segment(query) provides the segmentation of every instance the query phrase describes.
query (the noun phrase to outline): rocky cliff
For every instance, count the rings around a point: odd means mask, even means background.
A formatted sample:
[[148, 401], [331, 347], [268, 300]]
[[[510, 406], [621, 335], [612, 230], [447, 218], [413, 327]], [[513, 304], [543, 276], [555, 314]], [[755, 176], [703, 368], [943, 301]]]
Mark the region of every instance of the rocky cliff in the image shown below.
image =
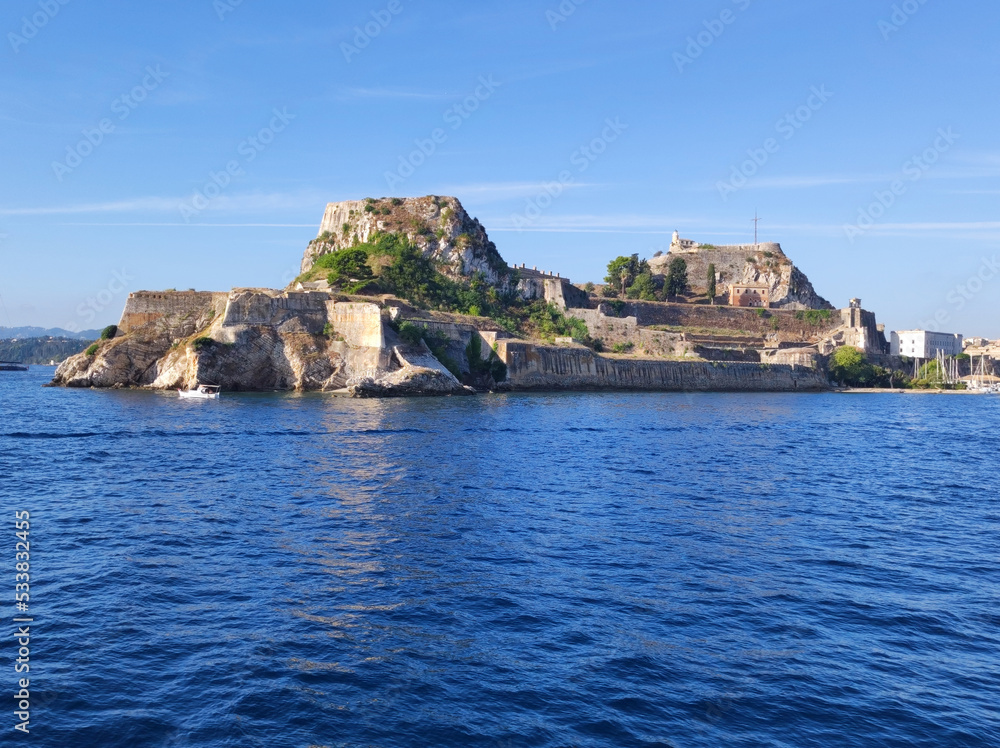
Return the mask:
[[687, 263], [688, 280], [693, 292], [702, 294], [706, 292], [709, 265], [714, 264], [717, 275], [717, 292], [721, 296], [727, 293], [731, 284], [767, 285], [771, 290], [771, 307], [798, 310], [835, 308], [830, 302], [818, 295], [806, 275], [796, 268], [777, 243], [763, 243], [755, 245], [728, 245], [724, 246], [702, 245], [672, 246], [670, 252], [649, 260], [652, 273], [665, 275], [671, 261], [678, 256]]
[[141, 292], [130, 294], [116, 338], [98, 343], [96, 350], [69, 358], [57, 369], [53, 384], [75, 387], [102, 387], [143, 386], [155, 389], [192, 388], [201, 383], [219, 384], [226, 391], [309, 390], [327, 391], [344, 390], [359, 395], [426, 394], [467, 394], [471, 392], [423, 346], [406, 346], [387, 323], [378, 304], [338, 302], [325, 293], [285, 293], [264, 289], [236, 289], [229, 293], [180, 294], [176, 292]]
[[327, 206], [317, 238], [309, 244], [302, 259], [301, 272], [307, 273], [320, 256], [361, 243], [368, 243], [376, 233], [402, 233], [434, 263], [439, 271], [455, 280], [466, 278], [479, 271], [491, 285], [503, 286], [507, 283], [508, 267], [478, 220], [470, 217], [457, 198], [429, 196], [420, 198], [389, 198], [331, 203]]

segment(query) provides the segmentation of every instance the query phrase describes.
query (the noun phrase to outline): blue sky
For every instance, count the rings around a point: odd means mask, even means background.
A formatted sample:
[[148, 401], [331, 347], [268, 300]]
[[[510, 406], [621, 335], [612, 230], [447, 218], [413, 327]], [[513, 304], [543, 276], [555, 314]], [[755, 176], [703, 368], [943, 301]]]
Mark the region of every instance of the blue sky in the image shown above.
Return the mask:
[[116, 321], [128, 291], [165, 288], [223, 290], [236, 286], [283, 286], [292, 276], [327, 202], [393, 195], [455, 194], [487, 228], [505, 259], [599, 282], [611, 257], [667, 249], [670, 232], [717, 244], [752, 240], [754, 211], [759, 211], [761, 240], [778, 241], [823, 295], [841, 307], [856, 295], [891, 329], [926, 327], [999, 338], [1000, 252], [997, 34], [1000, 6], [983, 0], [947, 4], [942, 1], [816, 0], [806, 3], [749, 0], [505, 2], [329, 2], [56, 0], [7, 0], [0, 15], [0, 123], [6, 136], [0, 139], [0, 324], [93, 327]]

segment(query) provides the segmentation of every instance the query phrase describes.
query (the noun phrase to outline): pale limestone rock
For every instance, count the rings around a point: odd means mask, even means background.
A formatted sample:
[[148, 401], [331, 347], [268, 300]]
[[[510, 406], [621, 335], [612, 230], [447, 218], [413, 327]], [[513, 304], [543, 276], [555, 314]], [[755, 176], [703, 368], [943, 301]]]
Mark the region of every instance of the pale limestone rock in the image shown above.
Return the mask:
[[831, 304], [816, 293], [810, 281], [788, 258], [777, 243], [761, 243], [757, 245], [733, 245], [712, 247], [704, 245], [675, 246], [667, 253], [648, 260], [653, 274], [666, 275], [670, 262], [678, 257], [686, 261], [689, 286], [696, 293], [704, 293], [707, 287], [708, 267], [713, 264], [718, 275], [717, 294], [724, 297], [732, 284], [766, 285], [771, 289], [771, 307], [790, 309], [834, 309]]
[[318, 236], [306, 249], [301, 264], [301, 272], [306, 273], [320, 256], [372, 240], [376, 233], [402, 233], [430, 259], [436, 263], [441, 272], [454, 279], [467, 278], [477, 272], [482, 273], [488, 283], [503, 287], [507, 284], [509, 269], [479, 221], [469, 216], [456, 197], [384, 198], [373, 201], [351, 201], [328, 204]]

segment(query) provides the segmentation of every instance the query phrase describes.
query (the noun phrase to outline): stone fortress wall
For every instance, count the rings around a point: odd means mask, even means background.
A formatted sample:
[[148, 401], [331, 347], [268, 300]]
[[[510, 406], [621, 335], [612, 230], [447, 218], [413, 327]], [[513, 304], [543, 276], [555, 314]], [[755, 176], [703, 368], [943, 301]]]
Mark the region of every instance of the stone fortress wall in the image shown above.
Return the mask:
[[748, 363], [692, 362], [609, 357], [597, 355], [584, 346], [564, 347], [538, 345], [524, 341], [510, 339], [497, 341], [498, 352], [507, 365], [510, 385], [517, 390], [544, 389], [617, 389], [671, 391], [764, 391], [782, 392], [827, 390], [830, 386], [824, 372], [814, 367], [791, 364], [767, 365]]
[[229, 294], [216, 292], [178, 291], [140, 291], [129, 294], [118, 326], [120, 334], [124, 334], [158, 321], [185, 318], [194, 318], [214, 310], [221, 313]]

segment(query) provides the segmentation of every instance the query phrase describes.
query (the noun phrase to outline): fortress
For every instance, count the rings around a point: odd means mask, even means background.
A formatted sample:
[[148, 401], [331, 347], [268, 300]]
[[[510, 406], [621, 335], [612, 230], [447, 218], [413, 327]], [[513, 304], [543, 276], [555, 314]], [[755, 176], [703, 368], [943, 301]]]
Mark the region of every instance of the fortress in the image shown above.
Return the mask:
[[[717, 285], [733, 304], [672, 303], [601, 299], [556, 272], [506, 264], [480, 224], [454, 198], [433, 196], [330, 203], [316, 237], [302, 256], [302, 276], [285, 289], [237, 288], [227, 292], [138, 291], [129, 295], [115, 337], [63, 362], [53, 383], [81, 387], [190, 388], [201, 382], [221, 385], [226, 390], [310, 390], [346, 392], [360, 396], [471, 393], [470, 385], [511, 389], [594, 388], [761, 391], [817, 390], [828, 387], [822, 359], [838, 345], [853, 345], [873, 354], [886, 353], [884, 330], [856, 299], [847, 310], [835, 311], [775, 243], [715, 246], [674, 237], [669, 253], [650, 259], [650, 270], [663, 275], [674, 257], [684, 258], [692, 287], [707, 283], [707, 267], [715, 265]], [[417, 308], [391, 294], [348, 296], [329, 285], [318, 258], [367, 242], [386, 232], [403, 234], [445, 276], [463, 284], [473, 275], [504, 294], [513, 293], [526, 303], [543, 302], [587, 326], [587, 343], [566, 337], [544, 340], [519, 338], [491, 319]], [[423, 330], [416, 342], [400, 333], [405, 323]], [[484, 386], [483, 370], [506, 373]]]
[[[688, 239], [682, 239], [675, 230], [668, 253], [653, 257], [649, 261], [652, 271], [657, 274], [666, 275], [669, 264], [675, 258], [683, 258], [687, 267], [688, 280], [694, 293], [706, 294], [709, 267], [714, 265], [718, 292], [729, 301], [734, 298], [743, 300], [735, 305], [797, 310], [824, 309], [833, 310], [833, 305], [817, 294], [810, 281], [785, 254], [780, 244], [769, 242], [745, 245], [722, 245], [700, 244]], [[742, 293], [732, 295], [734, 287]]]

